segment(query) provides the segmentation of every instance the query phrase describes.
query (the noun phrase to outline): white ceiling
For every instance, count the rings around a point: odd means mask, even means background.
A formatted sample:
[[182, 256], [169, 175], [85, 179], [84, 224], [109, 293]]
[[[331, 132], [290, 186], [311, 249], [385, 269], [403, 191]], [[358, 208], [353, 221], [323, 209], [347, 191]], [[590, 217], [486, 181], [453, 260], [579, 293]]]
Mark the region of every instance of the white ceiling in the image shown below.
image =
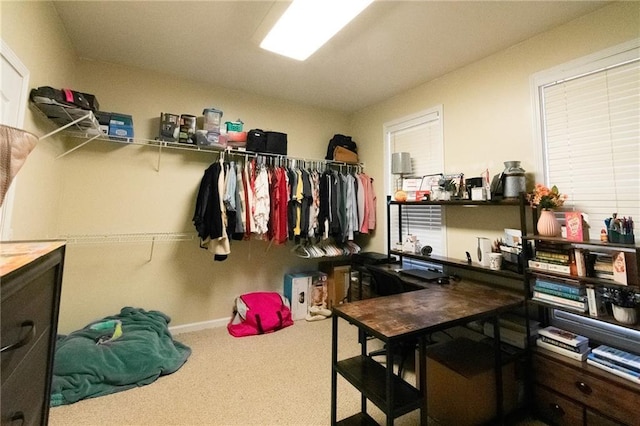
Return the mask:
[[259, 49], [260, 41], [288, 3], [284, 1], [54, 1], [55, 6], [79, 57], [143, 68], [194, 80], [319, 107], [352, 112], [390, 97], [513, 45], [606, 5], [606, 1], [411, 1], [377, 0], [351, 23], [305, 62], [299, 62]]

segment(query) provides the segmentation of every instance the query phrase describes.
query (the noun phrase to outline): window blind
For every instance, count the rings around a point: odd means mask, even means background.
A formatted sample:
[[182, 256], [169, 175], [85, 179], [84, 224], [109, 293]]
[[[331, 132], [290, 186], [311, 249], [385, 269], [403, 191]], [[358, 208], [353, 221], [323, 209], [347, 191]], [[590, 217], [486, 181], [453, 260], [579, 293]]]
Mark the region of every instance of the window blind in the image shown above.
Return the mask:
[[[596, 238], [604, 224], [604, 219], [615, 213], [640, 220], [640, 58], [630, 60], [542, 86], [540, 91], [545, 182], [549, 185], [557, 185], [561, 193], [567, 194], [566, 208], [584, 212], [588, 215], [591, 228], [591, 238]], [[636, 243], [640, 233], [635, 226]]]
[[[387, 136], [389, 152], [410, 152], [412, 165], [412, 176], [419, 177], [426, 175], [443, 172], [443, 153], [442, 110], [438, 109], [424, 113], [412, 118], [407, 119], [387, 128]], [[434, 254], [445, 255], [445, 234], [442, 222], [442, 212], [440, 206], [402, 206], [402, 218], [398, 218], [398, 208], [391, 208], [391, 226], [390, 235], [392, 248], [395, 242], [403, 241], [407, 234], [415, 235], [421, 244], [431, 246]], [[398, 225], [402, 219], [403, 236], [398, 236]], [[391, 176], [394, 181], [389, 187], [395, 188], [395, 176]]]

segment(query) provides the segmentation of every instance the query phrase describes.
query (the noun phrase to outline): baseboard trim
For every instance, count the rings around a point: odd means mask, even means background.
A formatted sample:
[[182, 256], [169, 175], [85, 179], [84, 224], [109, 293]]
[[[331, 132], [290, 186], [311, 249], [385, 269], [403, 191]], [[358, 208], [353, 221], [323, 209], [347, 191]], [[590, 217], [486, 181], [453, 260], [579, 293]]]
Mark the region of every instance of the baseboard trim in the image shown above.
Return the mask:
[[191, 332], [214, 328], [222, 327], [226, 326], [229, 321], [228, 317], [219, 319], [201, 322], [194, 323], [175, 326], [169, 327], [169, 331], [174, 335]]

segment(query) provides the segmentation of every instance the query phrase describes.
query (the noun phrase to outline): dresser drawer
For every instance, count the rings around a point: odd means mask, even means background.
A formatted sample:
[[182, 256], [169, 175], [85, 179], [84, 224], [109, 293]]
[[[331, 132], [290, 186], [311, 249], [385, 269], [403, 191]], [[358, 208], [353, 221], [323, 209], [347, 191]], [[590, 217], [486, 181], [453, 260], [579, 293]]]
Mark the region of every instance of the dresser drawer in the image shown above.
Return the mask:
[[[1, 354], [1, 383], [3, 383], [11, 376], [12, 372], [45, 331], [50, 332], [53, 315], [57, 268], [48, 268], [31, 281], [27, 282], [20, 280], [3, 279], [2, 288], [1, 323], [1, 331], [0, 340], [2, 348], [7, 348]], [[44, 340], [49, 340], [46, 335]]]
[[640, 392], [634, 390], [630, 387], [623, 387], [615, 381], [606, 379], [602, 376], [590, 373], [587, 368], [572, 366], [538, 353], [534, 358], [535, 381], [549, 388], [553, 389], [559, 393], [599, 412], [628, 424], [640, 425]]
[[535, 406], [537, 415], [542, 419], [554, 425], [582, 425], [584, 416], [584, 408], [580, 405], [538, 385], [535, 388]]
[[1, 385], [1, 425], [35, 425], [46, 424], [45, 414], [45, 400], [47, 388], [48, 338], [45, 334], [32, 345], [32, 349], [22, 361], [12, 375]]
[[608, 418], [604, 417], [598, 413], [593, 412], [590, 410], [586, 410], [586, 426], [623, 426], [624, 424]]

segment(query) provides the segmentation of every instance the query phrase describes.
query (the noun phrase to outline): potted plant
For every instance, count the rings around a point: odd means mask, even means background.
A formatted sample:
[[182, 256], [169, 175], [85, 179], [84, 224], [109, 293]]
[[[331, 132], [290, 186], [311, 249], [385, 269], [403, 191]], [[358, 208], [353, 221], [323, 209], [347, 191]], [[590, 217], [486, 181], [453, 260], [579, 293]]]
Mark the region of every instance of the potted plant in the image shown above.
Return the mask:
[[635, 324], [637, 321], [637, 306], [640, 302], [640, 294], [637, 294], [634, 289], [624, 288], [604, 288], [603, 295], [604, 300], [611, 303], [614, 318], [618, 321], [625, 324]]

